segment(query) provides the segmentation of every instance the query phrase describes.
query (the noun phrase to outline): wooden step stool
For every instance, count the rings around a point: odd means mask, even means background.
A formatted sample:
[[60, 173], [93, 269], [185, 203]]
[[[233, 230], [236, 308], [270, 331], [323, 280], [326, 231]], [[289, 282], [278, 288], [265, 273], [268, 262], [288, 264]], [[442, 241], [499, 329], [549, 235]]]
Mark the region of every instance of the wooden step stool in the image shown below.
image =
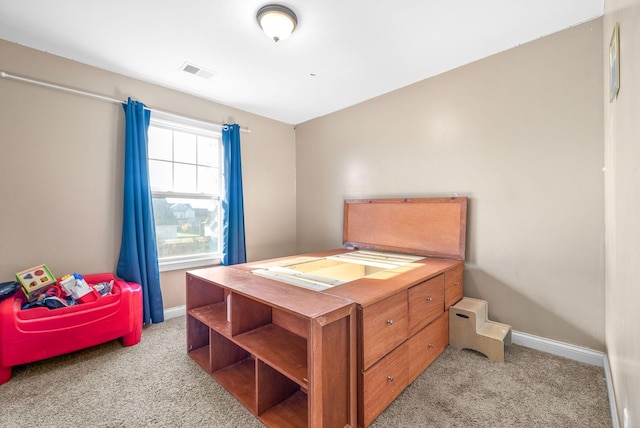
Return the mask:
[[488, 306], [487, 301], [465, 297], [449, 309], [449, 328], [450, 338], [449, 342], [452, 347], [460, 349], [465, 348], [477, 351], [497, 362], [504, 362], [504, 345], [511, 346], [511, 326], [488, 320]]

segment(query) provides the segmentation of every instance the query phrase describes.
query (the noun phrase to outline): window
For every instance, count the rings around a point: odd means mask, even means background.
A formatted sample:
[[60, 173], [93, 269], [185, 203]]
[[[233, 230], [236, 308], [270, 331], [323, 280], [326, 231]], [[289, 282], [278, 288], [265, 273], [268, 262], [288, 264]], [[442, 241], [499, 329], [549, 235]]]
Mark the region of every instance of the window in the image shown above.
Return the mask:
[[220, 200], [222, 175], [220, 162], [221, 156], [221, 135], [212, 128], [199, 122], [183, 119], [167, 118], [153, 111], [148, 134], [148, 150], [149, 172], [153, 204], [160, 271], [194, 267], [211, 264], [219, 263], [221, 236], [220, 217], [221, 213]]

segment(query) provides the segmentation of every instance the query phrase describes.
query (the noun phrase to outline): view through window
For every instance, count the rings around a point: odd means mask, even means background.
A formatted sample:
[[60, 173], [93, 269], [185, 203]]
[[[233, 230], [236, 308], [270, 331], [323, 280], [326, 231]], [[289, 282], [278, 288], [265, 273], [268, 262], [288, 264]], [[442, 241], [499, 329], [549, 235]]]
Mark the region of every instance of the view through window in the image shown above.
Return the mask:
[[162, 119], [152, 116], [148, 134], [148, 147], [149, 171], [152, 194], [159, 262], [161, 270], [195, 267], [220, 262], [220, 216], [221, 210], [220, 203], [221, 175], [220, 158], [221, 150], [220, 133], [205, 127]]

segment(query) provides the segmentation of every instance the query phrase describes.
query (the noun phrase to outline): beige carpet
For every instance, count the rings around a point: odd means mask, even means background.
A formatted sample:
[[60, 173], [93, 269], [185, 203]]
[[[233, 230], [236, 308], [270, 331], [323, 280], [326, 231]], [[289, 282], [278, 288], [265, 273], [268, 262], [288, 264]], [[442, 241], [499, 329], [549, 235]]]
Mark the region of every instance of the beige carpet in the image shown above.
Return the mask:
[[[9, 428], [28, 427], [220, 427], [249, 428], [263, 425], [186, 355], [184, 316], [144, 329], [141, 344], [126, 348], [116, 341], [71, 354], [14, 368], [12, 381], [0, 386], [0, 426]], [[522, 347], [514, 346], [507, 348], [504, 364], [496, 363], [475, 352], [449, 348], [373, 423], [371, 427], [554, 427], [611, 427], [611, 421], [603, 369]]]

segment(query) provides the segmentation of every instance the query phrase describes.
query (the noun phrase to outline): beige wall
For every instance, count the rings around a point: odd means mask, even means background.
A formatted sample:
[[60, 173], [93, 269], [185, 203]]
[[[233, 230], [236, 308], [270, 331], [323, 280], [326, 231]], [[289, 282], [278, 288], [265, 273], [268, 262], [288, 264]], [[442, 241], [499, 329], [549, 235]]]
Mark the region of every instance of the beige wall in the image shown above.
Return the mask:
[[[605, 181], [606, 283], [606, 343], [612, 374], [620, 425], [624, 427], [623, 410], [627, 407], [630, 420], [630, 427], [640, 426], [640, 313], [637, 306], [640, 301], [640, 197], [640, 171], [638, 164], [640, 157], [640, 78], [640, 52], [638, 44], [640, 37], [640, 0], [606, 0], [603, 30], [604, 74], [607, 83], [604, 91]], [[617, 99], [610, 103], [608, 84], [608, 53], [613, 27], [617, 21], [620, 27], [620, 89]]]
[[[0, 218], [0, 281], [11, 280], [16, 272], [44, 262], [59, 276], [74, 271], [83, 273], [114, 272], [119, 252], [121, 232], [124, 142], [124, 117], [121, 105], [0, 78], [0, 200], [2, 204]], [[206, 121], [237, 123], [252, 130], [251, 134], [241, 132], [248, 259], [255, 260], [295, 253], [296, 196], [295, 191], [295, 133], [291, 126], [154, 85], [145, 83], [0, 40], [0, 70], [10, 73], [124, 100], [129, 96], [157, 109]], [[161, 278], [165, 309], [184, 304], [184, 271], [163, 273]]]
[[298, 205], [298, 252], [340, 247], [342, 240], [342, 204], [343, 198], [469, 196], [465, 295], [488, 300], [491, 319], [511, 324], [515, 330], [599, 350], [604, 350], [604, 268], [603, 193], [602, 20], [598, 19], [420, 82], [344, 110], [296, 126]]

